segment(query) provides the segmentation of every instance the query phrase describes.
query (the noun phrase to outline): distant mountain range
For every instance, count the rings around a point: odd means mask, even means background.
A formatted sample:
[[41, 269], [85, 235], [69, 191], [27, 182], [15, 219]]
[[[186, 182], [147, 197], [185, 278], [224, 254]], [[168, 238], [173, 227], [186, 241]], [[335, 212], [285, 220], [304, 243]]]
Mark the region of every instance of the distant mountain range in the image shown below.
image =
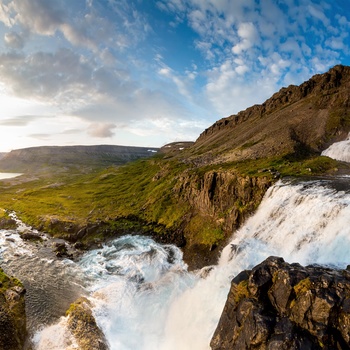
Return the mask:
[[160, 150], [157, 148], [153, 148], [109, 145], [96, 145], [94, 146], [48, 146], [36, 147], [13, 150], [8, 153], [0, 153], [0, 171], [27, 172], [34, 172], [56, 169], [86, 168], [87, 169], [103, 167], [114, 165], [121, 165], [133, 160], [141, 158], [146, 158], [153, 155]]

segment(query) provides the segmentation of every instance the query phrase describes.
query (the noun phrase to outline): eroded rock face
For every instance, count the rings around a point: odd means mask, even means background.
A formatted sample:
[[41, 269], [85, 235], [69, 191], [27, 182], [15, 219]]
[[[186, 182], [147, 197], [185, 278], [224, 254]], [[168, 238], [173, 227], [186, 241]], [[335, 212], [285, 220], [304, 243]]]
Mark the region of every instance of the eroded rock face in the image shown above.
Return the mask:
[[68, 325], [69, 329], [74, 336], [79, 346], [79, 350], [108, 350], [109, 348], [106, 340], [103, 333], [98, 326], [92, 313], [91, 308], [91, 304], [87, 299], [82, 297], [73, 304], [71, 306], [67, 313], [69, 317], [68, 320]]
[[16, 279], [8, 276], [0, 268], [0, 350], [23, 350], [27, 333], [26, 330], [25, 303], [24, 297], [25, 293], [25, 290], [21, 283]]
[[319, 153], [335, 141], [344, 140], [349, 132], [349, 123], [350, 101], [349, 97], [350, 75], [350, 67], [337, 65], [326, 73], [316, 75], [299, 86], [292, 85], [282, 89], [260, 105], [254, 105], [239, 113], [217, 121], [203, 132], [192, 147], [192, 152], [198, 154], [193, 161], [203, 164], [212, 164], [227, 161], [262, 158], [292, 153], [297, 155], [301, 152]]
[[239, 349], [295, 349], [350, 349], [350, 270], [335, 270], [314, 266], [303, 267], [298, 264], [287, 264], [282, 258], [270, 257], [250, 271], [245, 271], [239, 274], [232, 282], [230, 291], [220, 321], [211, 341], [212, 350]]

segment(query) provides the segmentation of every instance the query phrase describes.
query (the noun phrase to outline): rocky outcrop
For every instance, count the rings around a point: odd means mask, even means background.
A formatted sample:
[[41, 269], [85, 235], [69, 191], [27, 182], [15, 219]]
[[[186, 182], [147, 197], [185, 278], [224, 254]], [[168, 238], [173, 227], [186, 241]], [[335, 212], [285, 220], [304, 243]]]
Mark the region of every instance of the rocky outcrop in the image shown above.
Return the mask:
[[237, 114], [219, 120], [201, 134], [192, 148], [192, 161], [197, 163], [208, 164], [219, 162], [261, 158], [303, 151], [320, 153], [333, 141], [345, 138], [350, 128], [350, 98], [348, 93], [350, 86], [350, 67], [338, 65], [326, 73], [316, 75], [299, 86], [292, 85], [282, 89], [262, 104], [253, 106]]
[[220, 170], [216, 171], [209, 171], [202, 174], [196, 174], [184, 173], [178, 180], [173, 190], [174, 194], [184, 203], [188, 203], [191, 209], [184, 218], [183, 231], [185, 236], [186, 244], [183, 248], [184, 254], [184, 260], [189, 264], [190, 268], [197, 268], [216, 263], [221, 249], [227, 243], [227, 239], [231, 237], [232, 233], [244, 222], [246, 218], [254, 212], [260, 203], [265, 193], [272, 183], [271, 178], [263, 176], [257, 177], [243, 176], [233, 170]]
[[185, 202], [189, 202], [192, 208], [199, 214], [203, 216], [210, 216], [226, 231], [232, 233], [235, 228], [236, 230], [245, 219], [247, 215], [251, 214], [257, 207], [266, 191], [270, 187], [272, 183], [271, 179], [263, 176], [257, 177], [243, 176], [233, 170], [229, 171], [208, 171], [201, 175], [183, 176], [179, 178], [173, 190], [175, 195], [180, 196]]
[[23, 350], [27, 333], [26, 330], [25, 303], [24, 297], [25, 293], [25, 290], [23, 286], [16, 278], [7, 276], [0, 268], [0, 350]]
[[271, 350], [276, 349], [294, 350], [303, 349], [350, 349], [350, 270], [337, 270], [316, 266], [303, 267], [298, 264], [287, 264], [282, 258], [270, 257], [250, 271], [243, 271], [233, 279], [226, 303], [217, 328], [210, 343], [213, 350], [267, 349]]
[[75, 302], [71, 306], [67, 312], [68, 320], [68, 327], [70, 331], [74, 336], [79, 346], [79, 350], [108, 350], [109, 348], [106, 340], [102, 332], [96, 323], [96, 322], [91, 310], [91, 305], [88, 299], [82, 297]]

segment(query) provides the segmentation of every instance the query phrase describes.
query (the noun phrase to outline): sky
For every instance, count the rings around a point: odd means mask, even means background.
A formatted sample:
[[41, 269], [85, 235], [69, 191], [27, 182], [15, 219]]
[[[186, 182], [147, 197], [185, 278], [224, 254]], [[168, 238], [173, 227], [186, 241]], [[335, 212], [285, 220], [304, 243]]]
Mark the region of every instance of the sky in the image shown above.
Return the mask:
[[350, 0], [0, 0], [0, 152], [7, 152], [13, 149], [46, 145], [73, 145], [108, 144], [159, 147], [172, 141], [194, 141], [202, 131], [219, 119], [234, 114], [252, 105], [263, 102], [282, 87], [292, 84], [298, 85], [318, 73], [323, 73], [336, 64], [350, 65]]

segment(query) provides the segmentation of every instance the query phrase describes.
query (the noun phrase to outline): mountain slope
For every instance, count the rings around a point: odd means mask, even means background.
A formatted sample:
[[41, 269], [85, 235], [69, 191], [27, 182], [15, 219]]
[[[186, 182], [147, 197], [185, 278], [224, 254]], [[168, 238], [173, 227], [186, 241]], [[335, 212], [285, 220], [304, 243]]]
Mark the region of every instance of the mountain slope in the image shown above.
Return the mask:
[[[235, 116], [231, 116], [216, 123], [202, 134], [195, 143], [174, 143], [163, 147], [156, 156], [117, 167], [111, 167], [100, 171], [72, 176], [72, 172], [60, 173], [56, 171], [45, 177], [37, 176], [34, 180], [26, 182], [0, 182], [0, 208], [16, 211], [22, 220], [33, 226], [74, 242], [79, 241], [89, 245], [111, 237], [128, 233], [142, 233], [153, 237], [159, 242], [173, 243], [182, 247], [185, 260], [192, 269], [215, 263], [220, 251], [237, 228], [256, 210], [268, 188], [281, 176], [305, 176], [335, 174], [341, 166], [349, 172], [349, 167], [319, 154], [333, 140], [345, 138], [350, 129], [349, 96], [350, 67], [337, 66], [325, 74], [316, 76], [298, 87], [293, 86], [283, 89], [261, 105], [251, 107]], [[92, 160], [105, 167], [112, 161], [89, 156], [85, 150], [73, 166], [86, 169], [92, 164]], [[60, 166], [74, 161], [63, 153], [56, 156], [60, 159]], [[51, 153], [46, 162], [57, 161]], [[48, 169], [53, 167], [49, 162]], [[25, 154], [21, 159], [27, 159]]]
[[191, 152], [188, 156], [194, 161], [201, 164], [210, 164], [270, 157], [291, 154], [298, 156], [302, 153], [319, 153], [331, 142], [345, 137], [350, 129], [350, 66], [334, 66], [328, 73], [316, 75], [299, 86], [290, 86], [282, 89], [262, 104], [253, 106], [237, 114], [221, 119], [203, 132], [192, 147]]
[[37, 147], [14, 150], [4, 155], [0, 160], [0, 171], [32, 172], [43, 171], [46, 169], [59, 168], [85, 168], [90, 169], [96, 167], [100, 168], [112, 165], [120, 165], [130, 161], [151, 156], [159, 150], [156, 148], [152, 148], [108, 145], [98, 145], [94, 146], [55, 146]]

